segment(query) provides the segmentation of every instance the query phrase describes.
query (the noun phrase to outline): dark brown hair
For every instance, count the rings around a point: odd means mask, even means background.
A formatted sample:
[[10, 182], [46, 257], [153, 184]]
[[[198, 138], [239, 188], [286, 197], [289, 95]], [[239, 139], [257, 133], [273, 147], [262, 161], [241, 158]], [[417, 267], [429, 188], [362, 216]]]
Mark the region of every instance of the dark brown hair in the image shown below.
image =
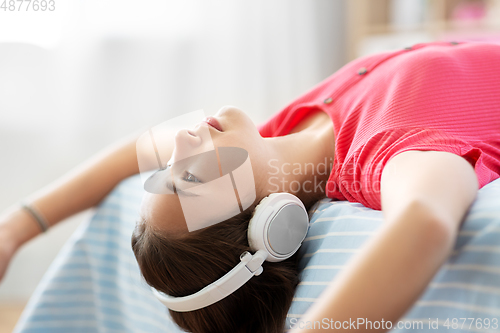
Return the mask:
[[[228, 220], [197, 231], [174, 235], [167, 235], [151, 228], [147, 222], [137, 224], [132, 237], [132, 247], [143, 276], [148, 284], [158, 290], [176, 297], [185, 296], [198, 291], [223, 276], [240, 262], [240, 255], [245, 251], [251, 251], [247, 238], [247, 228], [255, 206], [253, 206], [242, 213]], [[279, 263], [267, 262], [263, 263], [263, 274], [253, 277], [244, 285], [232, 294], [218, 302], [198, 310], [187, 312], [177, 312], [169, 310], [172, 318], [177, 325], [188, 332], [201, 333], [279, 333], [283, 332], [287, 313], [299, 280], [298, 276], [297, 253], [290, 258]]]

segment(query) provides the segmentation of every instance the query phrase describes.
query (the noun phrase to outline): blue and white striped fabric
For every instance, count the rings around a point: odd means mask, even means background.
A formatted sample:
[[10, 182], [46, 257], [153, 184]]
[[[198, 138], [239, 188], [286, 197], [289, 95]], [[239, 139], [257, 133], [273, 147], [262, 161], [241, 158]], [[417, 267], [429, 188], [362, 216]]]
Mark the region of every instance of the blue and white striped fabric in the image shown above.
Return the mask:
[[[394, 329], [390, 332], [417, 331], [420, 324], [425, 325], [419, 331], [446, 332], [500, 332], [500, 178], [481, 189], [462, 226], [451, 257], [436, 275], [424, 293], [420, 298], [401, 320], [406, 322], [406, 328]], [[301, 316], [317, 298], [335, 276], [347, 263], [353, 254], [359, 251], [364, 242], [376, 232], [383, 222], [382, 212], [370, 209], [358, 203], [353, 203], [323, 199], [312, 213], [310, 229], [300, 252], [301, 283], [299, 285], [287, 317], [287, 326], [308, 324], [299, 320]], [[464, 321], [458, 318], [476, 318], [475, 322], [471, 325], [472, 319]], [[453, 317], [459, 320], [457, 326], [452, 326]], [[331, 322], [322, 327], [332, 326]], [[487, 328], [484, 320], [490, 323]], [[408, 329], [413, 324], [414, 328]]]
[[[138, 215], [138, 211], [143, 193], [139, 177], [135, 176], [124, 181], [101, 203], [90, 220], [82, 224], [64, 247], [44, 277], [27, 306], [14, 332], [149, 332], [182, 332], [171, 321], [165, 307], [155, 299], [141, 276], [130, 246], [130, 237]], [[439, 328], [432, 332], [484, 332], [489, 330], [472, 325], [470, 329], [453, 329], [444, 325], [447, 318], [500, 318], [500, 179], [481, 189], [461, 230], [453, 255], [436, 276], [425, 292], [403, 318], [410, 320], [420, 320], [428, 327], [430, 321], [438, 320]], [[366, 208], [360, 204], [325, 199], [320, 201], [312, 215], [309, 233], [301, 250], [301, 280], [287, 318], [287, 326], [299, 319], [351, 257], [382, 224], [382, 212]], [[394, 330], [401, 333], [409, 329]]]

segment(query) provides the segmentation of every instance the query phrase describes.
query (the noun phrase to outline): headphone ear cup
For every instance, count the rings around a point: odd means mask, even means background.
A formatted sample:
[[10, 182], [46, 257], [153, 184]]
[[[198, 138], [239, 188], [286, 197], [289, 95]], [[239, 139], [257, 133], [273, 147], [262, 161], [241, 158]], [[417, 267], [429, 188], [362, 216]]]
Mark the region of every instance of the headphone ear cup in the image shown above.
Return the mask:
[[263, 208], [266, 202], [268, 202], [270, 198], [275, 194], [273, 193], [268, 196], [263, 198], [255, 208], [254, 211], [253, 215], [249, 222], [247, 233], [247, 236], [249, 244], [252, 250], [257, 251], [259, 246], [257, 241], [259, 232], [257, 230], [258, 219], [256, 215], [260, 214], [263, 210]]
[[248, 239], [250, 247], [255, 251], [262, 250], [268, 253], [267, 261], [271, 261], [275, 262], [284, 260], [292, 256], [299, 248], [307, 233], [309, 222], [308, 214], [302, 202], [294, 195], [287, 193], [274, 193], [263, 199], [255, 209], [253, 216], [249, 223], [248, 232]]

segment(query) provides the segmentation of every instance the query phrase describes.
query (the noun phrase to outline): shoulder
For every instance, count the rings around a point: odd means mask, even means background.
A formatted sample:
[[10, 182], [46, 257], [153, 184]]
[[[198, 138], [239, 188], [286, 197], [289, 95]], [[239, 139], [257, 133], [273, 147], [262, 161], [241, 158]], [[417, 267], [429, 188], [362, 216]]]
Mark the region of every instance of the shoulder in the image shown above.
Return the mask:
[[441, 130], [421, 127], [406, 127], [404, 128], [395, 128], [378, 131], [346, 148], [346, 151], [342, 151], [342, 147], [337, 146], [333, 177], [329, 180], [336, 183], [330, 186], [340, 191], [347, 200], [359, 202], [369, 208], [381, 210], [380, 196], [380, 179], [385, 166], [390, 159], [403, 152], [411, 150], [436, 151], [448, 152], [465, 157], [472, 162], [478, 159], [477, 151], [472, 151], [472, 147], [462, 140]]
[[434, 43], [417, 44], [409, 48], [398, 57], [394, 57], [392, 61], [387, 62], [386, 66], [396, 68], [400, 72], [412, 71], [413, 73], [420, 72], [428, 74], [430, 71], [436, 75], [452, 70], [454, 74], [461, 72], [468, 72], [472, 70], [477, 70], [481, 65], [492, 64], [492, 61], [497, 63], [500, 56], [500, 44], [485, 43], [477, 42], [438, 42]]

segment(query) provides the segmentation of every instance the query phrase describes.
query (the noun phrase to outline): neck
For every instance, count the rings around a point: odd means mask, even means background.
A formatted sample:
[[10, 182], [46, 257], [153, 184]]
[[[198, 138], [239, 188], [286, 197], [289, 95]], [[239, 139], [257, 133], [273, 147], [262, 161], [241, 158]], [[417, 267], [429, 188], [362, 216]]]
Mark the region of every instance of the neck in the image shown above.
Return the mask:
[[325, 190], [327, 181], [333, 166], [334, 148], [334, 138], [332, 125], [330, 120], [324, 121], [324, 117], [322, 121], [312, 125], [295, 133], [280, 137], [266, 138], [269, 145], [272, 158], [268, 161], [266, 178], [268, 193], [281, 192], [287, 192], [296, 195], [303, 201], [306, 206], [325, 196]]

